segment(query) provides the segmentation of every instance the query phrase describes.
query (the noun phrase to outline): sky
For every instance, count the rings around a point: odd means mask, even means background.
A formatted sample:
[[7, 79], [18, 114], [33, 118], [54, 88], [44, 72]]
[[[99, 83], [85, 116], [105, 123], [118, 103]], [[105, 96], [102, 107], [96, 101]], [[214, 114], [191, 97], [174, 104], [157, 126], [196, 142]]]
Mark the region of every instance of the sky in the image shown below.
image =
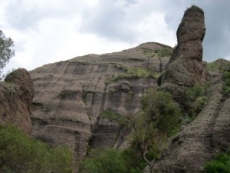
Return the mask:
[[157, 42], [171, 46], [175, 46], [177, 42], [176, 37], [176, 31], [186, 9], [192, 5], [196, 5], [202, 8], [205, 12], [206, 28], [206, 35], [203, 44], [204, 49], [203, 56], [203, 60], [210, 62], [220, 58], [230, 59], [230, 22], [229, 18], [230, 14], [230, 0], [51, 0], [0, 0], [0, 28], [7, 37], [11, 37], [14, 41], [15, 56], [11, 58], [4, 71], [8, 71], [14, 68], [25, 68], [28, 70], [32, 70], [45, 64], [61, 61], [88, 54], [101, 54], [119, 51], [137, 46], [142, 43], [149, 42]]

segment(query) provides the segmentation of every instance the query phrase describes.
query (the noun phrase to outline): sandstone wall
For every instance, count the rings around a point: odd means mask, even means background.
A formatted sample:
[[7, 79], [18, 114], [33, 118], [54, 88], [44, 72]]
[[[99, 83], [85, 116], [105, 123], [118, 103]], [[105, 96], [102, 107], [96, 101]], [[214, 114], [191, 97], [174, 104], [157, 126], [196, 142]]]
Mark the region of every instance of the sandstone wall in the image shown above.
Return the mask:
[[33, 100], [33, 111], [32, 115], [33, 131], [33, 136], [55, 144], [67, 144], [75, 151], [76, 163], [76, 167], [85, 156], [87, 148], [89, 143], [91, 147], [110, 147], [116, 144], [118, 146], [124, 142], [125, 131], [121, 131], [120, 125], [107, 119], [98, 117], [104, 110], [111, 110], [119, 113], [125, 115], [136, 113], [140, 108], [140, 98], [146, 91], [150, 87], [157, 85], [156, 78], [144, 78], [138, 77], [121, 79], [116, 81], [110, 81], [113, 77], [127, 73], [127, 68], [135, 68], [139, 67], [149, 69], [158, 73], [164, 68], [168, 61], [169, 57], [153, 57], [154, 51], [167, 47], [157, 43], [146, 43], [137, 47], [119, 52], [101, 55], [88, 55], [61, 62], [46, 65], [30, 72], [35, 86], [35, 96]]

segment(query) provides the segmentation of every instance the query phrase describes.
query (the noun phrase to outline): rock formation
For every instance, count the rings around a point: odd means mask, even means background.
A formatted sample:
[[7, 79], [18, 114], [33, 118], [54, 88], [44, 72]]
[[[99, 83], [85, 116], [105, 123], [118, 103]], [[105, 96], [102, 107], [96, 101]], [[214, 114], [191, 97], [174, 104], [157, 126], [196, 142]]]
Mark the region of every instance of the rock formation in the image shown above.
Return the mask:
[[[101, 55], [87, 55], [82, 57], [78, 57], [70, 60], [46, 65], [30, 72], [35, 86], [35, 96], [33, 102], [33, 112], [31, 117], [33, 124], [33, 136], [55, 144], [67, 144], [75, 151], [76, 161], [76, 169], [78, 164], [84, 157], [88, 146], [88, 141], [91, 147], [111, 147], [114, 145], [119, 146], [124, 140], [124, 136], [126, 132], [121, 131], [119, 124], [110, 120], [99, 116], [103, 111], [108, 110], [117, 112], [124, 115], [135, 113], [140, 109], [140, 98], [148, 88], [157, 85], [157, 74], [164, 68], [170, 57], [161, 57], [160, 51], [166, 49], [171, 51], [170, 47], [156, 43], [146, 43], [137, 47], [119, 52]], [[147, 76], [141, 77], [141, 70], [144, 70], [146, 75], [148, 69], [151, 69], [156, 76]]]
[[168, 64], [166, 68], [165, 72], [161, 77], [159, 81], [160, 84], [168, 83], [187, 87], [204, 82], [206, 79], [206, 72], [205, 67], [202, 61], [202, 51], [203, 53], [202, 43], [205, 33], [205, 29], [204, 14], [203, 10], [196, 6], [192, 6], [185, 11], [183, 18], [178, 28], [177, 33], [177, 41], [178, 43]]
[[17, 70], [16, 70], [11, 73], [6, 77], [5, 82], [0, 82], [0, 124], [7, 123], [11, 123], [17, 126], [27, 134], [31, 134], [32, 127], [31, 122], [30, 113], [31, 115], [31, 107], [32, 101], [34, 94], [34, 89], [32, 81], [28, 72], [24, 69], [19, 69]]
[[[230, 99], [223, 96], [223, 82], [221, 76], [221, 69], [225, 68], [229, 63], [222, 60], [219, 60], [213, 65], [218, 66], [216, 73], [211, 73], [211, 77], [208, 77], [211, 81], [207, 91], [209, 100], [208, 104], [204, 108], [192, 122], [186, 126], [175, 136], [171, 139], [167, 149], [159, 160], [156, 161], [154, 168], [159, 173], [179, 173], [190, 172], [199, 173], [204, 172], [204, 166], [206, 162], [213, 158], [214, 154], [220, 151], [226, 151], [230, 145], [229, 134], [230, 126], [229, 105]], [[169, 63], [166, 68], [166, 72], [161, 80], [163, 89], [167, 88], [179, 100], [181, 98], [185, 88], [197, 84], [201, 84], [206, 81], [207, 73], [202, 62], [202, 47], [201, 43], [203, 39], [205, 30], [204, 23], [204, 14], [202, 10], [196, 6], [192, 6], [191, 8], [187, 9], [177, 32], [178, 45], [171, 58]], [[144, 172], [149, 173], [148, 167]]]

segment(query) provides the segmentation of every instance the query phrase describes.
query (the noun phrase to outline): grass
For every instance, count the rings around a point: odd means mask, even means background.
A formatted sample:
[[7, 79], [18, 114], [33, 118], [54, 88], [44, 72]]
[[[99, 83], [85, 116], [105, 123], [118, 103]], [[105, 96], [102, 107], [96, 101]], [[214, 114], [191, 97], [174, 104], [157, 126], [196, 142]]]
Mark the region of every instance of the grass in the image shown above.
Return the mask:
[[121, 70], [125, 72], [126, 73], [120, 74], [119, 74], [111, 78], [107, 79], [105, 83], [108, 84], [115, 82], [121, 79], [125, 79], [138, 78], [155, 78], [155, 79], [159, 77], [159, 74], [155, 72], [152, 70], [146, 68], [140, 67], [129, 67], [119, 64], [115, 64], [114, 67]]
[[220, 65], [219, 64], [215, 62], [210, 62], [212, 63], [207, 63], [206, 67], [208, 71], [218, 71], [220, 67]]
[[155, 50], [154, 50], [146, 48], [142, 48], [143, 52], [146, 56], [151, 58], [152, 57], [171, 57], [173, 49], [166, 47], [161, 49]]
[[99, 118], [105, 118], [111, 121], [115, 121], [116, 122], [120, 125], [124, 127], [127, 123], [127, 117], [124, 115], [123, 115], [111, 110], [106, 110], [102, 112], [99, 116]]

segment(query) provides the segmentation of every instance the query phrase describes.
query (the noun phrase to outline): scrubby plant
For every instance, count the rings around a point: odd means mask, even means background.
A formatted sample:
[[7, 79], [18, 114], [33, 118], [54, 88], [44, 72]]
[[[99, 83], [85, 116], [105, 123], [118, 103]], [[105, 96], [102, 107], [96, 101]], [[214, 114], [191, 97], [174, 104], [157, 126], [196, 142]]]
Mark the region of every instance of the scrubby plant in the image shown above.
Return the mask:
[[194, 86], [187, 89], [186, 94], [186, 103], [185, 103], [187, 107], [186, 112], [190, 117], [193, 117], [197, 115], [204, 107], [207, 103], [208, 101], [208, 97], [206, 95], [206, 87], [201, 85], [194, 85]]
[[[180, 125], [179, 120], [181, 113], [179, 106], [172, 98], [171, 94], [169, 92], [159, 91], [155, 89], [150, 89], [143, 97], [141, 102], [142, 110], [136, 114], [127, 116], [121, 115], [111, 110], [107, 110], [101, 113], [99, 117], [108, 119], [119, 122], [126, 122], [123, 124], [127, 129], [131, 130], [131, 134], [126, 138], [130, 140], [130, 146], [126, 149], [121, 152], [121, 151], [115, 149], [99, 150], [101, 149], [91, 150], [86, 158], [81, 165], [80, 173], [98, 173], [96, 172], [105, 173], [111, 173], [115, 172], [128, 173], [141, 173], [146, 165], [149, 165], [151, 173], [153, 172], [154, 160], [160, 157], [165, 147], [168, 138], [175, 133], [178, 129]], [[122, 119], [125, 118], [125, 121]]]
[[223, 74], [223, 79], [224, 83], [223, 87], [223, 91], [226, 96], [230, 96], [230, 72], [229, 71], [225, 71]]
[[142, 48], [143, 52], [146, 56], [150, 58], [157, 57], [157, 58], [162, 57], [171, 57], [173, 49], [169, 47], [163, 47], [165, 48], [154, 50], [146, 48]]
[[206, 173], [230, 173], [230, 152], [228, 151], [224, 153], [220, 153], [216, 154], [216, 155], [213, 160], [210, 161], [205, 164], [204, 169]]
[[142, 109], [140, 113], [133, 116], [130, 119], [131, 126], [133, 130], [132, 135], [132, 143], [131, 147], [136, 149], [140, 154], [142, 158], [148, 165], [151, 173], [153, 172], [154, 160], [160, 156], [166, 142], [168, 138], [172, 135], [178, 130], [179, 126], [179, 119], [181, 115], [181, 111], [179, 105], [173, 100], [171, 95], [169, 92], [159, 91], [155, 89], [150, 89], [143, 97], [141, 101]]
[[72, 173], [72, 155], [69, 149], [65, 147], [52, 147], [45, 143], [31, 138], [24, 134], [13, 125], [8, 124], [0, 127], [0, 172], [7, 173], [46, 173], [50, 172], [61, 173]]
[[12, 39], [11, 38], [7, 38], [1, 30], [0, 31], [0, 78], [1, 80], [1, 76], [2, 70], [8, 62], [14, 55], [14, 49], [13, 51], [14, 44]]
[[121, 65], [115, 65], [115, 67], [124, 71], [126, 72], [122, 74], [119, 74], [113, 77], [106, 80], [106, 84], [109, 84], [117, 81], [121, 79], [128, 78], [128, 79], [133, 78], [158, 78], [159, 74], [150, 69], [145, 68], [141, 67], [128, 67]]
[[211, 63], [207, 63], [206, 66], [207, 70], [210, 71], [218, 71], [220, 67], [220, 65], [218, 63], [214, 62], [209, 62]]
[[92, 149], [89, 154], [89, 155], [82, 163], [80, 167], [80, 173], [128, 173], [128, 170], [125, 164], [126, 161], [124, 159], [121, 151], [114, 149], [109, 149], [105, 150], [101, 149]]
[[118, 113], [109, 109], [107, 110], [106, 110], [99, 114], [99, 118], [105, 118], [109, 120], [117, 122], [117, 123], [123, 127], [127, 125], [127, 122], [128, 120], [126, 116]]

